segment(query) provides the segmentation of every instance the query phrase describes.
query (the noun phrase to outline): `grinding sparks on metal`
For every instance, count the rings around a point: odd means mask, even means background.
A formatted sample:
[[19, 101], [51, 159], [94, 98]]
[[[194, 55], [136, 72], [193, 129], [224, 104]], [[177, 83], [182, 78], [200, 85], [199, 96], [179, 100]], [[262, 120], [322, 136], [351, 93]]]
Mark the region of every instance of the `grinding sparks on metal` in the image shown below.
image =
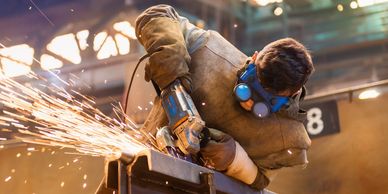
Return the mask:
[[63, 88], [42, 78], [32, 72], [27, 76], [45, 84], [39, 84], [46, 92], [34, 87], [25, 84], [21, 84], [0, 74], [0, 102], [4, 107], [3, 114], [0, 118], [0, 125], [3, 127], [16, 128], [20, 134], [16, 137], [25, 142], [30, 143], [52, 146], [57, 146], [76, 149], [78, 152], [89, 155], [118, 158], [123, 153], [134, 155], [139, 151], [146, 148], [157, 149], [155, 142], [155, 138], [151, 135], [138, 130], [138, 126], [123, 112], [121, 106], [113, 106], [113, 110], [118, 119], [109, 117], [90, 104], [95, 104], [94, 100], [73, 90], [67, 91]]

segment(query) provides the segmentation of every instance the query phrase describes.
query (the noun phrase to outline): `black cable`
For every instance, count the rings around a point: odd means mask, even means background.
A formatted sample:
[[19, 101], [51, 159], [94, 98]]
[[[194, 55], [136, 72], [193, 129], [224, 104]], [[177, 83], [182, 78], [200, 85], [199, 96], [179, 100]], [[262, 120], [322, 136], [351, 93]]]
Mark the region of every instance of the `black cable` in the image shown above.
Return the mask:
[[154, 80], [151, 80], [152, 84], [153, 85], [156, 92], [159, 97], [161, 96], [161, 90], [160, 89]]
[[132, 85], [134, 78], [134, 77], [139, 66], [142, 61], [147, 58], [152, 54], [150, 53], [148, 53], [144, 55], [140, 58], [139, 59], [137, 64], [136, 65], [131, 77], [130, 83], [128, 88], [127, 93], [125, 97], [124, 106], [124, 114], [126, 114], [128, 101], [129, 96]]

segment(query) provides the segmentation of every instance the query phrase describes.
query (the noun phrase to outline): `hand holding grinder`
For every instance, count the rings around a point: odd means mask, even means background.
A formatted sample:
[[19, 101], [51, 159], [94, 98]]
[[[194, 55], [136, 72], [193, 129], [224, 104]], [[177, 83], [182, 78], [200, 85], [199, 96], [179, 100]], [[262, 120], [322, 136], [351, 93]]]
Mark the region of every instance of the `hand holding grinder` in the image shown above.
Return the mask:
[[161, 91], [162, 105], [167, 115], [169, 122], [169, 124], [158, 130], [156, 137], [158, 146], [165, 152], [176, 157], [186, 159], [185, 157], [192, 155], [196, 155], [200, 150], [201, 141], [205, 136], [203, 132], [207, 131], [205, 127], [205, 123], [200, 116], [190, 96], [186, 91], [179, 79], [178, 79]]

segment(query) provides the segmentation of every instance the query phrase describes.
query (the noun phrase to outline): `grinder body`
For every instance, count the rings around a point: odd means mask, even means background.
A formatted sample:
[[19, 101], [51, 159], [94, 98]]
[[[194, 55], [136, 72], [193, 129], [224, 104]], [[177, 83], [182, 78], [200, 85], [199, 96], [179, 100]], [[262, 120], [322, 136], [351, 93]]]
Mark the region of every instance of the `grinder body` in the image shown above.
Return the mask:
[[178, 148], [185, 155], [195, 155], [199, 153], [202, 133], [201, 133], [205, 126], [205, 123], [200, 116], [191, 97], [187, 92], [179, 80], [176, 80], [166, 88], [161, 91], [162, 105], [167, 115], [169, 122], [168, 126], [159, 129], [157, 135], [157, 143], [161, 149], [170, 149], [170, 151], [166, 151], [171, 154], [171, 149], [176, 152], [175, 148]]

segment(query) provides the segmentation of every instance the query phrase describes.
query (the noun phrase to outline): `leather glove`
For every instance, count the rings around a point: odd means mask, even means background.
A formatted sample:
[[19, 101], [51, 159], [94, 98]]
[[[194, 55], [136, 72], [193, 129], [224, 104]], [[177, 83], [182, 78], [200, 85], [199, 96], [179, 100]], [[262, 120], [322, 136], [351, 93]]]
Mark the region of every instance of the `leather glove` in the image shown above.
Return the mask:
[[139, 40], [150, 55], [148, 62], [145, 67], [145, 80], [148, 81], [153, 80], [158, 85], [160, 89], [163, 89], [177, 79], [191, 75], [190, 74], [188, 64], [190, 64], [191, 59], [186, 47], [186, 43], [181, 30], [179, 22], [171, 18], [165, 17], [155, 17], [143, 26], [136, 26], [140, 30], [137, 32]]
[[210, 140], [205, 147], [201, 148], [200, 152], [204, 161], [204, 166], [212, 168], [219, 171], [224, 171], [225, 174], [243, 182], [249, 185], [251, 185], [255, 180], [260, 173], [256, 165], [249, 157], [245, 151], [238, 142], [235, 141], [231, 136], [220, 131], [215, 129], [209, 128]]
[[236, 149], [236, 145], [234, 139], [229, 135], [220, 131], [215, 129], [209, 128], [210, 136], [210, 140], [205, 147], [201, 148], [200, 152], [204, 161], [204, 166], [214, 169], [218, 171], [225, 171], [233, 161], [235, 156]]

